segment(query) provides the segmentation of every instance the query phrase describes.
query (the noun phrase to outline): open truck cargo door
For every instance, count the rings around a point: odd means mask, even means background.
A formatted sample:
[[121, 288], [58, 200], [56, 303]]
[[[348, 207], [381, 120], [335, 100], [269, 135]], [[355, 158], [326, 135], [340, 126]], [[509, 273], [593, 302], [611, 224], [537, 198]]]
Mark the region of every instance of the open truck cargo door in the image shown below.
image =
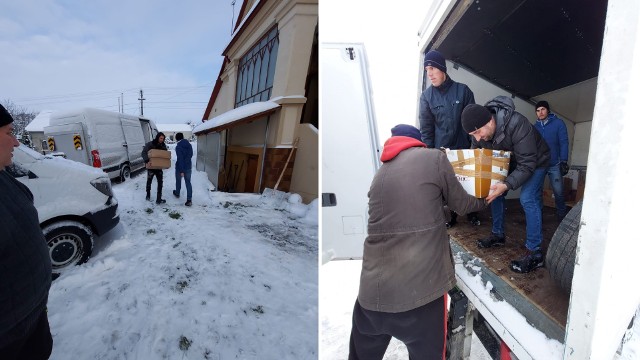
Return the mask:
[[[322, 260], [324, 264], [333, 259], [345, 259], [362, 258], [363, 246], [366, 235], [368, 216], [368, 199], [367, 195], [372, 178], [380, 165], [377, 126], [376, 126], [365, 50], [363, 44], [322, 43], [320, 55], [322, 84], [321, 89], [323, 126], [322, 147]], [[336, 121], [342, 118], [349, 121]]]

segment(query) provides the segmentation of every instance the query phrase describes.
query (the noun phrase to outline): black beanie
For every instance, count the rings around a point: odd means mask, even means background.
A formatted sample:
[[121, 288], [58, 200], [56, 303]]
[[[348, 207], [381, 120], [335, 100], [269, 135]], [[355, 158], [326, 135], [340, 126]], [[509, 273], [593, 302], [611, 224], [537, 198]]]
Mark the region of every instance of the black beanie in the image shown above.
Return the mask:
[[424, 62], [424, 67], [430, 66], [434, 67], [440, 70], [445, 73], [447, 72], [446, 66], [446, 62], [444, 56], [439, 52], [435, 50], [431, 50], [425, 55]]
[[415, 127], [410, 125], [403, 124], [399, 124], [392, 128], [391, 131], [392, 136], [404, 136], [413, 138], [419, 141], [421, 141], [421, 134], [419, 130]]
[[546, 108], [549, 113], [550, 111], [550, 107], [548, 103], [548, 102], [543, 100], [536, 103], [535, 108], [536, 110], [541, 107], [542, 107]]
[[485, 107], [481, 105], [475, 104], [470, 104], [465, 107], [461, 115], [462, 126], [466, 133], [470, 133], [473, 132], [487, 124], [491, 119], [491, 114], [489, 110]]
[[13, 122], [13, 118], [12, 117], [6, 109], [0, 103], [0, 126], [4, 126]]

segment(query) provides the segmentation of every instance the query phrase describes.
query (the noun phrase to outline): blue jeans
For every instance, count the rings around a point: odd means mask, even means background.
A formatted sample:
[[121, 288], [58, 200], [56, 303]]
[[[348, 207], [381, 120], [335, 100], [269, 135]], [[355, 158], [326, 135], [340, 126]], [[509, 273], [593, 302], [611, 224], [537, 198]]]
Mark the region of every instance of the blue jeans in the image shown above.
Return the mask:
[[564, 181], [562, 176], [558, 165], [554, 165], [547, 168], [546, 174], [549, 178], [551, 186], [553, 190], [556, 205], [557, 215], [559, 218], [563, 218], [567, 212], [564, 196], [563, 181]]
[[[184, 173], [185, 186], [187, 190], [187, 200], [191, 200], [192, 199], [192, 195], [191, 174], [191, 170], [185, 170]], [[180, 172], [176, 171], [175, 173], [176, 179], [176, 193], [179, 194], [181, 189], [181, 183], [182, 177]]]
[[[521, 186], [520, 202], [525, 213], [526, 225], [526, 248], [532, 251], [539, 250], [542, 242], [542, 188], [547, 168], [538, 168], [526, 182]], [[503, 237], [504, 235], [504, 206], [505, 194], [497, 198], [491, 203], [492, 219], [492, 232], [497, 235]]]

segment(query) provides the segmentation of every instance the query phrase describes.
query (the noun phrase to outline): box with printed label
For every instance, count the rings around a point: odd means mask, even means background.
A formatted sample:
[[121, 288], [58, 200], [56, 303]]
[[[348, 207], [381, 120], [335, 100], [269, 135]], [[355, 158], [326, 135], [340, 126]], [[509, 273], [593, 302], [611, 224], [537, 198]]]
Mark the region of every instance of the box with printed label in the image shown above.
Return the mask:
[[468, 193], [478, 198], [483, 198], [489, 195], [490, 186], [505, 180], [508, 174], [510, 157], [511, 153], [509, 151], [486, 149], [462, 149], [460, 150], [447, 150], [447, 155], [448, 159], [452, 165], [457, 178], [467, 192]]

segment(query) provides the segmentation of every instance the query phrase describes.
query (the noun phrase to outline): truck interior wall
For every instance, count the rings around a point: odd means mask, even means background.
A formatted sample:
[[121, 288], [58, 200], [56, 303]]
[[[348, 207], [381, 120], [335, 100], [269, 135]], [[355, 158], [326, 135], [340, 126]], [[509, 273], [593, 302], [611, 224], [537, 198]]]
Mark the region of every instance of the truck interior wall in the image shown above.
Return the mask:
[[572, 166], [587, 166], [587, 161], [589, 153], [590, 140], [592, 124], [592, 121], [588, 121], [575, 124], [575, 133], [570, 155], [570, 162]]

